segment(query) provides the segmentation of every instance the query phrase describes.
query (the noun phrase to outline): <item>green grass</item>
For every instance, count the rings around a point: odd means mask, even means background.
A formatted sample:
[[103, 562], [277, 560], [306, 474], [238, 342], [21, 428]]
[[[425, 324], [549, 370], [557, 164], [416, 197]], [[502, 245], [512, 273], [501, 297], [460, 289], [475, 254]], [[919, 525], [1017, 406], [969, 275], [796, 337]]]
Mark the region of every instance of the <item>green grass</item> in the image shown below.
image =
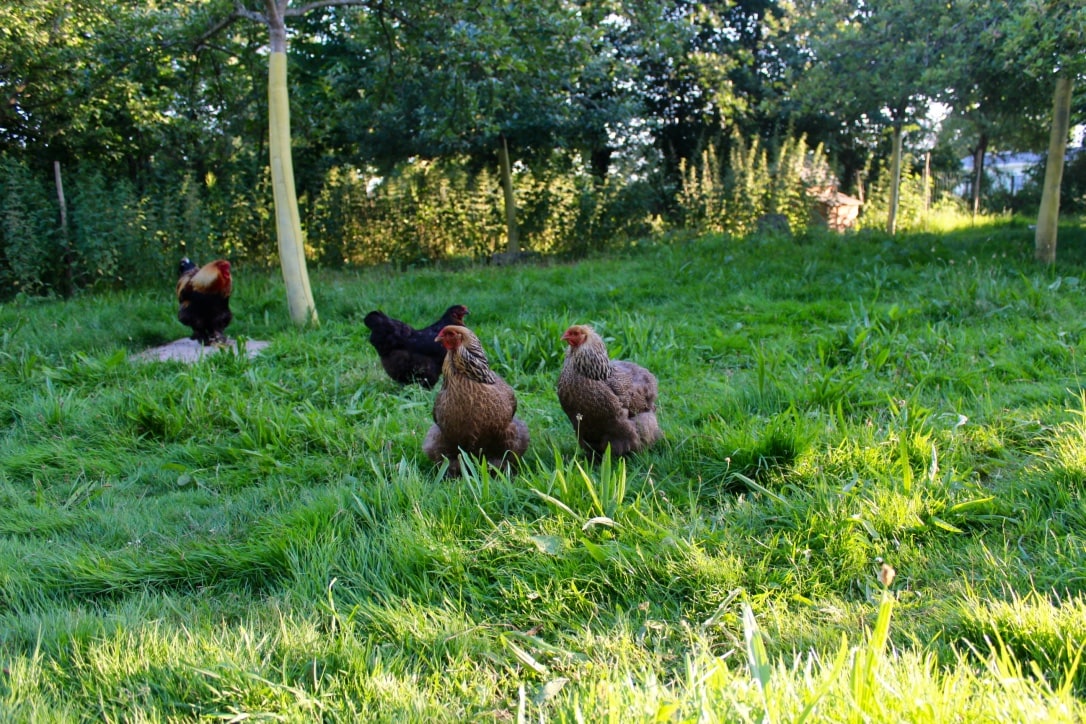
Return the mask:
[[[1086, 414], [1081, 342], [1086, 338], [1086, 230], [1076, 222], [1061, 228], [1061, 260], [1054, 269], [1032, 263], [1032, 232], [1012, 219], [899, 237], [807, 235], [798, 242], [714, 237], [635, 247], [621, 255], [500, 269], [482, 266], [312, 274], [322, 326], [304, 332], [290, 328], [277, 275], [239, 268], [231, 335], [273, 343], [253, 361], [224, 355], [195, 364], [128, 362], [131, 353], [181, 336], [168, 279], [157, 289], [0, 305], [0, 718], [16, 721], [147, 721], [264, 718], [298, 721], [1077, 721], [1086, 716]], [[424, 324], [451, 303], [464, 303], [495, 368], [514, 386], [533, 440], [519, 474], [511, 477], [469, 464], [463, 480], [447, 481], [421, 451], [434, 392], [392, 384], [382, 372], [360, 320], [371, 307]], [[563, 355], [562, 331], [571, 323], [593, 323], [615, 356], [636, 360], [658, 374], [663, 442], [643, 455], [593, 464], [581, 456], [554, 390]], [[877, 580], [884, 562], [898, 572], [889, 588]]]

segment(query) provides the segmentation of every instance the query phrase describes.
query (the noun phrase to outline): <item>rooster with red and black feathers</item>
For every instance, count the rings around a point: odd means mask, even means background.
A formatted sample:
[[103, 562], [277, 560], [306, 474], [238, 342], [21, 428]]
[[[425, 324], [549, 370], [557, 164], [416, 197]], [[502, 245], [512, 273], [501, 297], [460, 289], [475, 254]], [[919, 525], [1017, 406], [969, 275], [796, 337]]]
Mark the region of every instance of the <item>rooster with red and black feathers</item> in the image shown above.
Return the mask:
[[391, 317], [379, 310], [370, 311], [364, 319], [364, 323], [371, 331], [369, 340], [378, 353], [383, 368], [393, 380], [402, 384], [416, 383], [430, 389], [440, 378], [446, 350], [435, 338], [444, 327], [451, 325], [462, 325], [465, 316], [469, 314], [467, 307], [458, 304], [450, 306], [438, 320], [425, 328], [417, 329], [402, 321]]
[[220, 259], [199, 267], [187, 258], [183, 258], [179, 264], [176, 293], [179, 304], [178, 320], [193, 329], [192, 338], [205, 346], [226, 344], [227, 340], [224, 331], [233, 318], [229, 303], [232, 287], [231, 265], [228, 261]]

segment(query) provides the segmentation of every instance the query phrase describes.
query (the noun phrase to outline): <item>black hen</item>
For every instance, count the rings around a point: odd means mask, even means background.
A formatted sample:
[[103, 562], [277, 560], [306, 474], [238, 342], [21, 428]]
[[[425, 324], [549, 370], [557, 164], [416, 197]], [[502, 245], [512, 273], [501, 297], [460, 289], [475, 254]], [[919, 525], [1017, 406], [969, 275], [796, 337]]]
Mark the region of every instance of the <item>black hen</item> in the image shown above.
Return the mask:
[[444, 347], [436, 341], [436, 335], [447, 325], [462, 325], [464, 317], [470, 312], [464, 305], [453, 305], [448, 308], [439, 320], [422, 329], [417, 329], [378, 310], [370, 311], [364, 319], [364, 323], [371, 331], [369, 340], [379, 355], [383, 368], [394, 381], [404, 384], [416, 382], [427, 388], [432, 387], [439, 379], [446, 351]]

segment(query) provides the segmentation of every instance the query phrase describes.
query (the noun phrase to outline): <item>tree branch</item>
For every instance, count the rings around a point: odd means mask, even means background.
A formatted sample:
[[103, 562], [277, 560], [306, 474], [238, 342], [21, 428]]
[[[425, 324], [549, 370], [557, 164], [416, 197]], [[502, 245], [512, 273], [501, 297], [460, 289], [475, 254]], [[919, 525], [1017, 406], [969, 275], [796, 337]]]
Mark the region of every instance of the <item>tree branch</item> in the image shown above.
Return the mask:
[[389, 16], [395, 19], [406, 27], [412, 27], [416, 24], [409, 17], [386, 6], [383, 0], [315, 0], [297, 8], [289, 7], [285, 9], [283, 18], [300, 16], [312, 10], [333, 7], [364, 7], [381, 17]]
[[242, 17], [263, 24], [267, 24], [268, 18], [263, 14], [249, 9], [243, 6], [240, 0], [236, 0], [235, 3], [234, 17]]
[[284, 17], [294, 17], [303, 15], [312, 10], [330, 7], [361, 6], [369, 6], [371, 3], [367, 0], [315, 0], [300, 7], [294, 8], [288, 7], [284, 12]]
[[235, 11], [225, 17], [197, 38], [194, 44], [194, 50], [198, 51], [204, 47], [210, 39], [231, 25], [241, 16], [239, 12], [244, 9], [236, 6]]

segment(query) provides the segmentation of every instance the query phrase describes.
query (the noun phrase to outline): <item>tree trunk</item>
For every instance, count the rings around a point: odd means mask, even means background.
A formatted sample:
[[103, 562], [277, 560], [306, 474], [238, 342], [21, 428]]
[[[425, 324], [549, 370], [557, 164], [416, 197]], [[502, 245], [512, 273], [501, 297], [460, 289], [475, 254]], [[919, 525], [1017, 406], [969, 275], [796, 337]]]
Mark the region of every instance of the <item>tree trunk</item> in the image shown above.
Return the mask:
[[987, 133], [982, 132], [978, 140], [977, 145], [973, 150], [974, 174], [972, 200], [972, 214], [975, 218], [979, 212], [984, 169], [984, 164], [988, 140]]
[[903, 131], [901, 123], [895, 123], [893, 128], [890, 188], [890, 195], [887, 226], [888, 233], [896, 235], [898, 204], [899, 206], [903, 138]]
[[1058, 220], [1059, 220], [1060, 190], [1070, 124], [1070, 109], [1073, 86], [1071, 74], [1057, 76], [1054, 94], [1053, 115], [1043, 189], [1035, 236], [1035, 259], [1047, 264], [1054, 264], [1056, 257]]
[[66, 200], [63, 187], [60, 161], [54, 161], [54, 174], [59, 210], [62, 255], [64, 287], [61, 294], [65, 297], [70, 296], [74, 288], [73, 277], [73, 260], [68, 229]]
[[287, 79], [286, 35], [282, 12], [274, 0], [266, 0], [270, 40], [268, 93], [269, 109], [269, 150], [279, 254], [287, 295], [289, 314], [296, 327], [319, 322], [309, 282], [293, 172]]
[[598, 188], [603, 187], [606, 183], [613, 154], [613, 149], [609, 147], [594, 148], [590, 153], [590, 167], [594, 185]]
[[500, 172], [503, 191], [507, 232], [507, 254], [515, 255], [520, 252], [519, 235], [516, 218], [516, 205], [514, 196], [508, 145], [506, 138], [503, 133], [500, 137], [499, 156]]
[[925, 214], [930, 210], [931, 198], [931, 151], [925, 153], [925, 161], [922, 180], [923, 196], [923, 207]]

